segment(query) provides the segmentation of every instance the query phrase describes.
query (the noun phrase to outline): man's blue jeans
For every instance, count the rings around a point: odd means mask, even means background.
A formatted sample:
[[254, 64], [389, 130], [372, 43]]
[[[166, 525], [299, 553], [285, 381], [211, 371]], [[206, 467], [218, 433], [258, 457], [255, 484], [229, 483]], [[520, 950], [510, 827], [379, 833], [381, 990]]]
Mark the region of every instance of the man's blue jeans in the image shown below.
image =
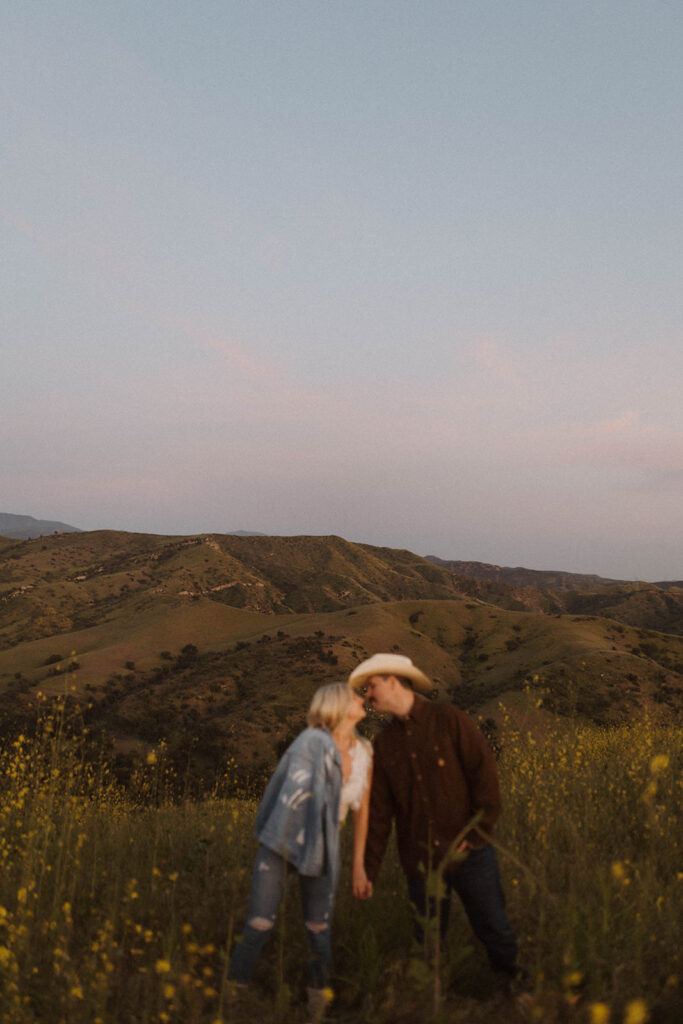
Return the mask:
[[[473, 931], [484, 945], [492, 968], [512, 976], [516, 974], [517, 945], [515, 935], [507, 919], [504, 894], [502, 888], [495, 849], [489, 844], [482, 848], [469, 851], [467, 857], [452, 868], [444, 871], [445, 897], [440, 901], [439, 920], [441, 938], [445, 936], [449, 919], [451, 890], [455, 890], [462, 902]], [[426, 882], [424, 878], [408, 879], [409, 897], [418, 918], [425, 920], [427, 916]], [[415, 931], [418, 941], [424, 942], [424, 931], [421, 921], [416, 918]], [[435, 900], [430, 899], [428, 918], [433, 919], [436, 914]]]
[[[229, 978], [242, 984], [250, 981], [265, 943], [273, 930], [282, 898], [287, 870], [292, 870], [280, 855], [261, 844], [258, 849], [253, 871], [251, 894], [246, 924], [241, 939], [234, 948], [229, 969]], [[335, 893], [329, 875], [315, 877], [299, 875], [300, 890], [309, 954], [307, 969], [307, 983], [310, 988], [323, 989], [328, 983], [331, 960], [331, 927]]]

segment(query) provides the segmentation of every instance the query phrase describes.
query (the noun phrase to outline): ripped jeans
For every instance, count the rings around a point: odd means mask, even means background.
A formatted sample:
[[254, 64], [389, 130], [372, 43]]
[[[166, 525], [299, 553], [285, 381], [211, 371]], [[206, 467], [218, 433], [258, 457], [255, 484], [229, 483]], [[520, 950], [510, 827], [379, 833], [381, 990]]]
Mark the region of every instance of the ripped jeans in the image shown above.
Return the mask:
[[[292, 869], [280, 855], [260, 844], [255, 861], [247, 920], [241, 939], [235, 946], [229, 968], [229, 978], [240, 983], [247, 983], [251, 979], [264, 945], [273, 930], [282, 898], [286, 873]], [[331, 963], [331, 924], [335, 895], [329, 875], [315, 876], [298, 875], [309, 954], [307, 966], [307, 983], [310, 988], [321, 989], [327, 986]]]

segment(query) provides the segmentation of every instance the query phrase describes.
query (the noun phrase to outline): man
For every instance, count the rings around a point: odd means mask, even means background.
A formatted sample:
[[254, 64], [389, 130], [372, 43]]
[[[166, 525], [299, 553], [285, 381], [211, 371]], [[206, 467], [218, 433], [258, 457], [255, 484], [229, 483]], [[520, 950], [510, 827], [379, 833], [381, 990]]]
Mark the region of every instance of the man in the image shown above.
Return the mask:
[[[375, 654], [353, 670], [348, 681], [354, 689], [365, 689], [367, 702], [375, 711], [393, 714], [393, 718], [376, 737], [365, 867], [370, 883], [376, 879], [395, 818], [400, 861], [407, 880], [409, 897], [417, 913], [416, 932], [419, 939], [424, 939], [419, 920], [428, 914], [426, 874], [448, 857], [442, 871], [447, 893], [440, 906], [440, 930], [443, 937], [447, 928], [451, 889], [458, 893], [475, 934], [484, 944], [493, 970], [513, 979], [516, 974], [516, 938], [507, 920], [495, 849], [488, 841], [501, 809], [496, 762], [481, 732], [470, 718], [452, 705], [430, 701], [415, 691], [430, 694], [434, 685], [407, 657], [395, 654]], [[479, 817], [474, 828], [466, 827], [478, 813]], [[451, 860], [455, 839], [458, 856]], [[430, 917], [436, 908], [429, 906]]]

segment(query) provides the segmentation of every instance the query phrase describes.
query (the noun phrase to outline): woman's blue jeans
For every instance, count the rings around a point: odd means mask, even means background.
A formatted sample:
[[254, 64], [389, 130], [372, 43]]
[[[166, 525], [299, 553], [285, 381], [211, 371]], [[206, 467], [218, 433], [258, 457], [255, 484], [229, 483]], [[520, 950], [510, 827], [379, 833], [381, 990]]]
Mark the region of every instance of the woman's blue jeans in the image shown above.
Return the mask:
[[[439, 905], [439, 922], [441, 938], [445, 936], [449, 919], [451, 890], [455, 890], [462, 902], [473, 931], [484, 945], [492, 968], [512, 976], [516, 974], [517, 945], [515, 935], [507, 919], [504, 894], [502, 888], [495, 849], [490, 844], [480, 849], [470, 850], [466, 858], [444, 873], [445, 895]], [[434, 918], [436, 914], [435, 900], [431, 899], [427, 910], [426, 885], [424, 878], [408, 879], [409, 897], [416, 913], [415, 931], [418, 941], [424, 942], [424, 930], [420, 919]]]
[[[261, 844], [258, 849], [253, 872], [251, 893], [246, 924], [241, 938], [234, 948], [229, 969], [229, 978], [242, 984], [250, 981], [265, 943], [273, 930], [282, 899], [287, 870], [293, 870], [281, 856]], [[327, 986], [331, 963], [331, 927], [335, 895], [330, 877], [326, 875], [316, 877], [299, 875], [300, 890], [309, 954], [307, 966], [307, 983], [310, 988], [322, 989]]]

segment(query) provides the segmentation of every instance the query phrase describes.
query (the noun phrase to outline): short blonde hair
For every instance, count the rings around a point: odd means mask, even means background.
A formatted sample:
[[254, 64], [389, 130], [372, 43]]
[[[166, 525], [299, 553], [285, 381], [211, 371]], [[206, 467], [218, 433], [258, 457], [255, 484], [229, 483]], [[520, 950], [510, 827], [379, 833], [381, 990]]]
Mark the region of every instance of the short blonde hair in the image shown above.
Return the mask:
[[313, 696], [307, 716], [307, 723], [309, 727], [323, 728], [332, 732], [342, 721], [354, 697], [354, 692], [346, 682], [337, 682], [320, 687]]

